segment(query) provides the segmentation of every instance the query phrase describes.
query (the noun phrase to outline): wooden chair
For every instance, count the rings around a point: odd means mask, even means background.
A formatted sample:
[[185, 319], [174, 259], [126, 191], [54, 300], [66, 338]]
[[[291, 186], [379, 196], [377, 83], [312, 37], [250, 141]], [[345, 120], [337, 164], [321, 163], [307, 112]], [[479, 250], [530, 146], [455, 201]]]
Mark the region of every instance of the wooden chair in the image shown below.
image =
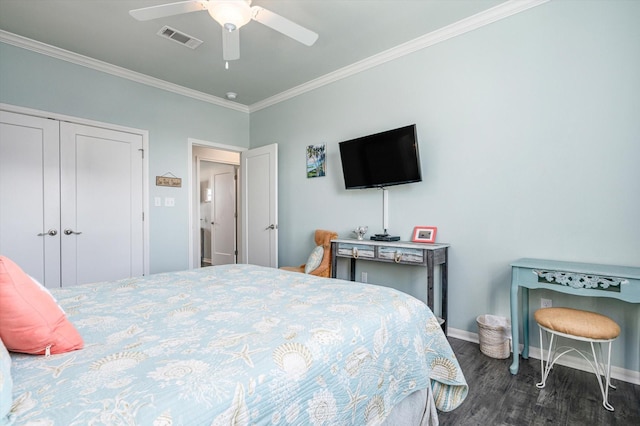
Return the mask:
[[[323, 249], [323, 256], [319, 266], [309, 273], [311, 275], [323, 277], [331, 277], [331, 239], [337, 239], [338, 235], [335, 231], [321, 230], [319, 229], [315, 231], [315, 242], [317, 246], [321, 246]], [[280, 269], [291, 271], [304, 273], [305, 271], [306, 264], [299, 265], [301, 266], [281, 267]]]
[[[610, 411], [615, 411], [608, 401], [608, 394], [609, 388], [616, 389], [610, 383], [611, 350], [612, 342], [620, 335], [620, 328], [617, 323], [608, 317], [597, 313], [569, 308], [544, 308], [536, 311], [534, 317], [540, 328], [541, 362], [542, 378], [541, 382], [535, 385], [539, 388], [544, 388], [550, 371], [553, 366], [560, 357], [570, 352], [574, 351], [581, 355], [590, 365], [597, 378], [603, 400], [603, 406]], [[569, 346], [558, 347], [554, 348], [554, 340], [556, 336], [590, 343], [591, 349], [591, 354]], [[548, 333], [549, 337], [548, 355], [545, 363], [543, 336], [543, 330]], [[602, 349], [602, 344], [608, 343], [608, 353], [605, 367]], [[598, 347], [598, 356], [594, 346]], [[605, 379], [603, 384], [601, 376]]]

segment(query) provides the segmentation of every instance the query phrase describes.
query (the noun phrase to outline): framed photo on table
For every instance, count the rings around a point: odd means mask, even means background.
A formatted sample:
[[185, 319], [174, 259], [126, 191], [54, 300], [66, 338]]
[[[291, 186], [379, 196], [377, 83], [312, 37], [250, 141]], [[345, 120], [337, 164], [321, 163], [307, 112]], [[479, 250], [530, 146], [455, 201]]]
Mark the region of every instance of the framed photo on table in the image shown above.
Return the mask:
[[427, 243], [435, 243], [436, 235], [437, 231], [437, 227], [427, 226], [416, 226], [413, 231], [412, 238], [412, 242]]

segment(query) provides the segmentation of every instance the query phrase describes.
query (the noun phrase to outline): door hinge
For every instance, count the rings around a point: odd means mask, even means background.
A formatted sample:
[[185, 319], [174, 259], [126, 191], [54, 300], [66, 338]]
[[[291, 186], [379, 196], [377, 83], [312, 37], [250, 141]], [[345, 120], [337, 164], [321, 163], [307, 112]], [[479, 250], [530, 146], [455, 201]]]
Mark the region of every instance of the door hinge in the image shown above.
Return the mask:
[[238, 255], [238, 251], [236, 250], [234, 250], [234, 255], [238, 256], [236, 255]]
[[144, 149], [138, 149], [138, 152], [139, 150], [142, 154], [142, 159], [144, 159]]
[[142, 212], [142, 221], [146, 220], [145, 219], [144, 216], [144, 212]]

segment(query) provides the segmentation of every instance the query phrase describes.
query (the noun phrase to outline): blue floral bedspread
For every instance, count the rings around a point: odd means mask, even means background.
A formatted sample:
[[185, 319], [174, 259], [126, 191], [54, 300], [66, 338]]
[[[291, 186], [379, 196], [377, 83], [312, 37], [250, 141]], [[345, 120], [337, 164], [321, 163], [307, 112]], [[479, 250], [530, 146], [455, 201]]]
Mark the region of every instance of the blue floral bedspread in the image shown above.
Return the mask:
[[140, 425], [218, 425], [273, 424], [320, 425], [379, 424], [396, 404], [413, 392], [431, 385], [437, 408], [446, 411], [456, 408], [466, 397], [467, 385], [456, 359], [435, 318], [423, 302], [401, 292], [389, 288], [248, 265], [228, 265], [59, 289], [52, 292], [86, 342], [83, 350], [48, 357], [12, 354], [12, 374], [14, 381], [14, 404], [12, 408], [16, 424], [90, 425], [95, 424]]

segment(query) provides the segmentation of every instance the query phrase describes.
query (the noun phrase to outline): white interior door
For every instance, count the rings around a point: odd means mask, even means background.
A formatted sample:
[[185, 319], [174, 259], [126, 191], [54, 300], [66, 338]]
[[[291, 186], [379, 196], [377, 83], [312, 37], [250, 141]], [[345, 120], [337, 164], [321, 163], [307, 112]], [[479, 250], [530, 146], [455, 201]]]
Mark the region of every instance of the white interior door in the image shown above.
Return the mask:
[[143, 240], [142, 139], [141, 135], [70, 123], [62, 122], [60, 131], [61, 185], [61, 233], [62, 261], [61, 273], [63, 286], [143, 275]]
[[247, 263], [278, 268], [278, 245], [277, 186], [277, 143], [246, 151], [241, 152], [241, 185], [242, 245], [242, 262]]
[[60, 287], [60, 227], [59, 168], [59, 121], [0, 111], [0, 253], [9, 257], [29, 274], [48, 287]]
[[214, 169], [212, 177], [212, 200], [211, 241], [212, 265], [232, 264], [236, 262], [236, 191], [235, 166], [221, 165], [218, 169]]

